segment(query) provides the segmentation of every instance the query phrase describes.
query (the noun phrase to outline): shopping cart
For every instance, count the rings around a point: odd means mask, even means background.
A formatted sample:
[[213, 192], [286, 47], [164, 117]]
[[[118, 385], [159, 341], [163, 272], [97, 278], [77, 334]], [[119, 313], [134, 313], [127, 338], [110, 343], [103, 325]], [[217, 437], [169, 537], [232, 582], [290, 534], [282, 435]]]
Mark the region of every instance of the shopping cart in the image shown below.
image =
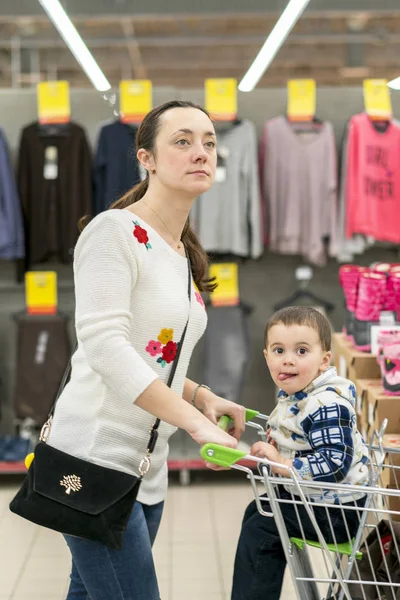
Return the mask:
[[[387, 423], [385, 419], [379, 432], [375, 430], [370, 439], [369, 484], [361, 489], [367, 495], [364, 507], [346, 506], [346, 510], [358, 511], [359, 528], [351, 541], [343, 506], [334, 492], [360, 492], [360, 486], [304, 481], [298, 479], [292, 469], [265, 459], [260, 459], [235, 449], [231, 449], [210, 443], [202, 447], [201, 454], [204, 459], [217, 465], [242, 471], [250, 481], [258, 510], [266, 519], [274, 517], [298, 600], [360, 600], [400, 600], [400, 448], [383, 447], [383, 437]], [[298, 518], [300, 537], [294, 538], [289, 536], [281, 510], [283, 503], [291, 503]], [[265, 439], [269, 416], [248, 410], [246, 414], [247, 425], [255, 429], [261, 438]], [[337, 540], [328, 509], [341, 510], [349, 541], [340, 544]], [[325, 510], [334, 543], [327, 543], [318, 524], [315, 514], [317, 506]], [[298, 506], [304, 507], [315, 531], [314, 539], [306, 539]], [[273, 473], [272, 469], [279, 466], [287, 471], [287, 476], [283, 477]], [[220, 426], [225, 430], [229, 425], [229, 417], [221, 417]], [[282, 500], [280, 491], [282, 484], [289, 493]], [[270, 511], [264, 511], [265, 501], [269, 503]], [[321, 499], [315, 500], [317, 494], [321, 494]]]

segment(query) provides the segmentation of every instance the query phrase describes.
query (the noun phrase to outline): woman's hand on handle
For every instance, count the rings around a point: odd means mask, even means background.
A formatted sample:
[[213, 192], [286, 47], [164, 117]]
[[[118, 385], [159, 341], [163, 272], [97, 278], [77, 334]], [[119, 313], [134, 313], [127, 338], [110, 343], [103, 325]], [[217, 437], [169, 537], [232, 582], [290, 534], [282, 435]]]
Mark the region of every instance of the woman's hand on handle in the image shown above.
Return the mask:
[[236, 448], [237, 444], [237, 440], [229, 434], [225, 432], [210, 421], [205, 420], [198, 423], [192, 428], [186, 429], [194, 441], [201, 445], [208, 443], [213, 443], [225, 446], [231, 448]]
[[[208, 443], [214, 443], [233, 448], [237, 447], [237, 439], [236, 439], [211, 422], [210, 416], [207, 417], [164, 384], [161, 380], [157, 379], [136, 399], [136, 405], [164, 421], [176, 427], [186, 430], [197, 443], [201, 445]], [[223, 403], [215, 410], [209, 411], [209, 415], [216, 419], [226, 411], [226, 404], [232, 405], [233, 404], [223, 400]], [[228, 409], [228, 414], [233, 414], [233, 411]], [[218, 398], [213, 394], [209, 394], [213, 397]], [[233, 405], [234, 407], [242, 409]]]
[[229, 432], [235, 439], [239, 440], [245, 429], [245, 416], [246, 412], [244, 407], [216, 395], [206, 390], [205, 390], [201, 397], [201, 405], [198, 407], [202, 408], [204, 414], [212, 423], [217, 424], [220, 417], [227, 414], [232, 420], [232, 426], [229, 430]]

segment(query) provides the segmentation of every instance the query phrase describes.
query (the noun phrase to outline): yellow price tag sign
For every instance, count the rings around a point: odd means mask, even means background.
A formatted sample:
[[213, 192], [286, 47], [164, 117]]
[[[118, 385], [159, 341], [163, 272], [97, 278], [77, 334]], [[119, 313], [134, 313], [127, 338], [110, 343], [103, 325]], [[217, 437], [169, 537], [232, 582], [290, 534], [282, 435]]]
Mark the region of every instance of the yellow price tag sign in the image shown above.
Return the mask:
[[236, 263], [221, 263], [219, 264], [211, 264], [209, 270], [210, 277], [215, 277], [218, 286], [214, 292], [210, 296], [211, 304], [214, 306], [233, 306], [239, 304], [238, 266]]
[[218, 78], [216, 79], [209, 79], [205, 80], [205, 105], [206, 109], [210, 114], [213, 119], [221, 121], [232, 121], [236, 119], [237, 115], [237, 80], [232, 78]]
[[28, 314], [56, 314], [57, 310], [57, 273], [50, 271], [30, 271], [25, 274], [26, 307]]
[[37, 99], [38, 119], [40, 124], [63, 123], [69, 123], [71, 116], [69, 86], [68, 81], [49, 81], [37, 84]]
[[294, 120], [310, 120], [315, 116], [316, 108], [316, 82], [312, 79], [294, 79], [288, 81], [287, 85], [288, 99], [288, 106], [287, 110], [288, 118]]
[[392, 107], [389, 87], [388, 87], [386, 79], [367, 79], [363, 81], [364, 103], [366, 113], [371, 117], [376, 118], [387, 119], [392, 117]]
[[120, 82], [120, 105], [121, 121], [124, 123], [140, 123], [144, 118], [152, 109], [152, 82], [149, 80], [124, 80]]

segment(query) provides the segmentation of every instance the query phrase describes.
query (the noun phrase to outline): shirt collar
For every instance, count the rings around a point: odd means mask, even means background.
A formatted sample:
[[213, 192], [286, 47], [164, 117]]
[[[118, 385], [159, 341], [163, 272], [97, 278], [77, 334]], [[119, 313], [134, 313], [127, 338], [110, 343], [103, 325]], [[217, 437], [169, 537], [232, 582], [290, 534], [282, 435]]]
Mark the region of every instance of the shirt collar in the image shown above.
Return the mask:
[[[305, 388], [291, 395], [290, 397], [296, 400], [300, 400], [304, 399], [307, 395], [319, 387], [326, 384], [330, 379], [337, 376], [337, 372], [335, 367], [331, 366], [326, 371], [321, 374], [316, 378]], [[281, 389], [280, 389], [278, 393], [278, 399], [285, 399], [289, 397], [289, 395]]]

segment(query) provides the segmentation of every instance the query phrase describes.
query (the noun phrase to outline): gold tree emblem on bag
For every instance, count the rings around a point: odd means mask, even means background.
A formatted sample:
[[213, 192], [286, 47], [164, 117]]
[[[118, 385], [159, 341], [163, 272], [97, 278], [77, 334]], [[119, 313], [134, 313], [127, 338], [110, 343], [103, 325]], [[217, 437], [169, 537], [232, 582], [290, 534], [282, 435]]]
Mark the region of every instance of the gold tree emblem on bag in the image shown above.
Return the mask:
[[74, 475], [70, 475], [68, 476], [64, 476], [62, 480], [60, 481], [60, 485], [66, 488], [66, 489], [65, 493], [69, 495], [72, 492], [70, 491], [77, 492], [82, 488], [81, 480], [79, 476]]

